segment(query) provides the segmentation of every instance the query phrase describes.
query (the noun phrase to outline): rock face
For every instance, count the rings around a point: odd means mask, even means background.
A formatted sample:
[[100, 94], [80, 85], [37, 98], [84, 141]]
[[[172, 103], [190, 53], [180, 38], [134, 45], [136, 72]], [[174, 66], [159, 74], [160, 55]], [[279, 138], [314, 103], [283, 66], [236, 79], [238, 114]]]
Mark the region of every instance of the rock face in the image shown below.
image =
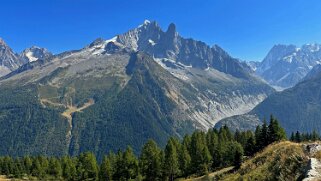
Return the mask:
[[19, 60], [18, 55], [14, 53], [10, 47], [0, 38], [0, 76], [2, 76], [16, 69], [23, 64], [23, 62]]
[[304, 78], [311, 69], [315, 66], [321, 63], [321, 52], [319, 44], [307, 44], [299, 48], [293, 45], [277, 45], [273, 47], [265, 58], [262, 62], [257, 68], [256, 73], [259, 75], [272, 85], [283, 88], [288, 88], [293, 86]]
[[303, 78], [303, 81], [319, 77], [320, 75], [321, 77], [321, 64], [317, 64], [319, 65], [314, 66], [312, 70]]
[[[279, 119], [281, 126], [287, 131], [288, 136], [293, 132], [299, 131], [302, 132], [311, 132], [314, 130], [320, 133], [321, 129], [320, 125], [321, 123], [320, 116], [321, 118], [321, 74], [317, 74], [312, 78], [308, 78], [305, 80], [300, 82], [293, 87], [285, 90], [281, 92], [277, 92], [272, 94], [266, 99], [259, 104], [252, 110], [248, 114], [252, 115], [252, 116], [244, 115], [235, 116], [235, 120], [238, 120], [240, 125], [245, 124], [250, 120], [244, 119], [244, 117], [249, 118], [254, 121], [258, 119], [262, 120], [265, 118], [269, 118], [270, 114], [272, 114]], [[229, 119], [225, 119], [220, 121], [224, 122], [233, 121]]]
[[44, 60], [50, 59], [53, 55], [53, 54], [46, 49], [45, 48], [41, 48], [36, 46], [32, 46], [31, 48], [26, 49], [21, 53], [19, 57], [21, 61], [26, 63], [29, 62], [33, 62], [39, 60], [39, 59]]
[[130, 47], [136, 50], [143, 51], [151, 55], [156, 58], [164, 58], [169, 59], [177, 63], [180, 63], [186, 66], [191, 66], [194, 68], [198, 68], [205, 69], [210, 67], [238, 78], [245, 78], [252, 72], [250, 67], [236, 59], [231, 57], [230, 55], [217, 45], [210, 47], [203, 42], [190, 39], [185, 39], [177, 33], [175, 24], [170, 24], [166, 32], [162, 31], [158, 24], [154, 22], [145, 21], [144, 24], [117, 37], [117, 41], [126, 46], [126, 47]]
[[315, 158], [310, 158], [308, 165], [309, 165], [308, 168], [306, 176], [307, 177], [302, 180], [304, 181], [316, 181], [321, 180], [321, 162]]
[[[0, 37], [0, 77], [7, 75], [14, 71], [15, 71], [23, 66], [27, 67], [26, 66], [25, 64], [26, 64], [38, 61], [36, 64], [45, 64], [43, 63], [49, 60], [53, 57], [53, 54], [48, 51], [47, 49], [38, 47], [37, 46], [33, 46], [30, 48], [26, 49], [19, 55], [15, 53], [14, 52]], [[21, 69], [25, 69], [27, 68], [23, 68]], [[30, 65], [26, 65], [29, 66], [30, 68]]]

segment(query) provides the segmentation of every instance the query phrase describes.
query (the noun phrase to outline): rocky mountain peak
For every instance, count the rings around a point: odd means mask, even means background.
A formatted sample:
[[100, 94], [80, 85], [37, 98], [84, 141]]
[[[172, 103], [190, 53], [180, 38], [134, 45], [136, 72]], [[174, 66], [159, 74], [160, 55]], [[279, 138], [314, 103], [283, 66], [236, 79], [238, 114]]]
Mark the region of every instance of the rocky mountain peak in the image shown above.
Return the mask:
[[3, 39], [0, 37], [0, 45], [6, 45]]
[[95, 39], [92, 43], [91, 42], [89, 46], [90, 48], [103, 43], [104, 41], [104, 39], [102, 38], [99, 38]]
[[176, 25], [174, 23], [170, 23], [170, 24], [166, 32], [166, 34], [171, 35], [175, 35], [177, 33], [176, 30]]
[[316, 43], [311, 43], [313, 44], [306, 44], [301, 47], [301, 50], [305, 52], [310, 52], [312, 53], [320, 51], [321, 45], [320, 45]]
[[292, 45], [275, 45], [269, 52], [262, 62], [258, 67], [256, 72], [269, 83], [278, 87], [285, 88], [291, 87], [301, 81], [314, 66], [321, 63], [321, 53], [319, 44], [314, 43], [312, 44], [306, 44], [299, 47]]
[[4, 74], [8, 73], [8, 70], [12, 71], [19, 67], [22, 63], [19, 60], [17, 56], [10, 47], [6, 44], [4, 40], [0, 38], [0, 67], [1, 65], [2, 69], [6, 69], [5, 73], [0, 72], [0, 76], [4, 75]]
[[32, 46], [32, 47], [25, 49], [19, 56], [22, 61], [26, 63], [28, 62], [32, 62], [36, 61], [40, 59], [47, 59], [53, 56], [53, 54], [47, 50], [47, 49], [36, 46]]

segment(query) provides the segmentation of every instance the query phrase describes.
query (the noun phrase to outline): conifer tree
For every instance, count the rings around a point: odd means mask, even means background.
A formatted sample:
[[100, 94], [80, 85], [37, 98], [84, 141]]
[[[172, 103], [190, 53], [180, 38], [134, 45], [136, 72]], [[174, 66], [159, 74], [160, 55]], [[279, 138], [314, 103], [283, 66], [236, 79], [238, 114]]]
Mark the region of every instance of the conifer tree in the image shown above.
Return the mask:
[[59, 160], [55, 158], [50, 158], [49, 162], [48, 173], [53, 176], [57, 178], [60, 178], [62, 175], [62, 168]]
[[250, 136], [247, 141], [244, 149], [245, 151], [245, 155], [250, 156], [254, 155], [255, 151], [256, 153], [256, 148], [255, 141], [253, 136]]
[[292, 132], [290, 137], [290, 141], [294, 142], [295, 140], [294, 132]]
[[181, 174], [183, 177], [187, 176], [190, 172], [191, 157], [186, 146], [187, 145], [183, 145], [182, 144], [181, 149], [178, 156], [179, 156], [179, 168], [181, 172]]
[[299, 143], [303, 140], [301, 140], [301, 135], [299, 131], [297, 131], [295, 135], [295, 140], [298, 144]]
[[108, 157], [106, 156], [104, 156], [103, 160], [100, 166], [99, 175], [99, 180], [102, 181], [111, 181], [112, 179], [112, 168], [111, 163]]
[[65, 179], [68, 180], [72, 181], [77, 180], [77, 173], [76, 164], [75, 164], [73, 159], [68, 156], [64, 156], [62, 159], [62, 174]]
[[143, 147], [140, 158], [140, 166], [142, 174], [144, 178], [144, 180], [156, 180], [154, 181], [160, 180], [161, 176], [161, 152], [154, 140], [148, 140], [146, 144]]
[[87, 179], [92, 180], [97, 180], [98, 178], [98, 168], [96, 158], [94, 154], [90, 152], [86, 152], [82, 154], [81, 153], [79, 160], [80, 164], [81, 162], [81, 167], [83, 172], [82, 173], [82, 179], [85, 180]]
[[279, 124], [277, 120], [272, 116], [274, 115], [271, 115], [269, 127], [268, 125], [268, 142], [267, 142], [268, 144], [272, 143], [276, 141], [280, 141], [281, 140], [286, 139], [286, 134], [284, 130]]
[[243, 153], [241, 149], [236, 149], [234, 156], [234, 162], [233, 164], [235, 169], [239, 169], [241, 166], [243, 158]]
[[165, 166], [165, 173], [169, 180], [172, 181], [173, 181], [176, 176], [177, 176], [179, 172], [179, 168], [178, 157], [176, 147], [174, 141], [171, 139], [170, 138], [166, 146], [165, 151], [165, 162], [164, 160]]
[[31, 158], [29, 156], [25, 156], [23, 159], [23, 161], [25, 169], [25, 173], [28, 175], [30, 175], [31, 174], [32, 162]]
[[132, 148], [129, 145], [123, 154], [122, 163], [123, 161], [122, 167], [123, 165], [123, 170], [122, 177], [126, 180], [128, 180], [136, 178], [138, 174], [138, 161], [133, 152]]

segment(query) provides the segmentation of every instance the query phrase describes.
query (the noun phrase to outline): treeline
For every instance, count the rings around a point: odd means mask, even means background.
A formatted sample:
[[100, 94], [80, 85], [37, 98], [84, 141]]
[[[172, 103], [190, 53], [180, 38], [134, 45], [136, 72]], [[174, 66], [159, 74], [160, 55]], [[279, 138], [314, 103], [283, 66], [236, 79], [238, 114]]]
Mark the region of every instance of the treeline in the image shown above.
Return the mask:
[[298, 130], [296, 133], [292, 132], [290, 137], [290, 141], [296, 142], [298, 143], [306, 141], [315, 141], [320, 140], [320, 136], [315, 130], [311, 133], [300, 133]]
[[196, 131], [191, 135], [187, 135], [181, 140], [174, 138], [170, 138], [167, 143], [165, 149], [161, 149], [153, 140], [149, 140], [142, 148], [141, 153], [137, 158], [130, 146], [124, 151], [112, 152], [105, 156], [100, 164], [98, 164], [95, 155], [89, 152], [83, 153], [76, 157], [65, 156], [60, 158], [37, 156], [32, 157], [28, 156], [22, 158], [0, 157], [0, 174], [6, 175], [18, 178], [25, 177], [36, 177], [42, 179], [67, 180], [147, 180], [173, 180], [178, 177], [186, 177], [192, 174], [201, 175], [205, 174], [223, 167], [234, 166], [237, 170], [241, 165], [244, 155], [251, 156], [271, 143], [280, 140], [287, 139], [283, 128], [281, 128], [277, 120], [271, 116], [269, 126], [264, 122], [262, 126], [258, 126], [255, 132], [247, 131], [243, 132], [237, 131], [233, 134], [226, 125], [219, 129], [212, 129], [206, 132]]

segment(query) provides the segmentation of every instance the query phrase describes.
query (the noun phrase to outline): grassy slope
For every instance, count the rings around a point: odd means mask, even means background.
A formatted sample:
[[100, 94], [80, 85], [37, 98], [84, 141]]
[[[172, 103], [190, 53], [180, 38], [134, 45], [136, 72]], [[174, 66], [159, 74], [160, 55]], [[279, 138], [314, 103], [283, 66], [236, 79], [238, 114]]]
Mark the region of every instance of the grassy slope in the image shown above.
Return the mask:
[[221, 180], [225, 181], [242, 180], [261, 180], [259, 181], [268, 180], [301, 180], [304, 175], [305, 170], [308, 160], [306, 155], [301, 144], [294, 143], [287, 141], [277, 143], [269, 146], [261, 152], [257, 153], [254, 157], [247, 160], [243, 163], [241, 168], [237, 171], [233, 172], [229, 169], [225, 168], [223, 169], [202, 177], [191, 179], [185, 180]]

